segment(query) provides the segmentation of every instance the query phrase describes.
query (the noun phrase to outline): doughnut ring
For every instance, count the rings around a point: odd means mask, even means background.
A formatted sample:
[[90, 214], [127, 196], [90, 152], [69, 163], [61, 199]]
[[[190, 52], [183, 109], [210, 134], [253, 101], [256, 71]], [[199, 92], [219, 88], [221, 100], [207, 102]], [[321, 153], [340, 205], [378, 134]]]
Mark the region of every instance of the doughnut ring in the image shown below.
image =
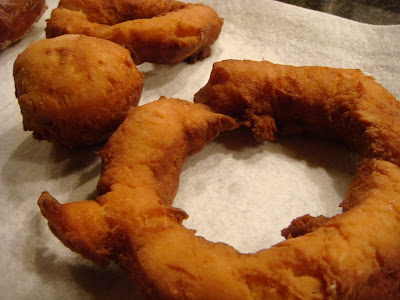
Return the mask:
[[[356, 147], [361, 157], [355, 177], [343, 202], [344, 213], [328, 219], [305, 235], [289, 239], [270, 248], [251, 254], [243, 254], [226, 244], [209, 242], [183, 226], [181, 221], [188, 217], [186, 213], [170, 206], [177, 189], [182, 165], [188, 155], [200, 150], [220, 132], [235, 129], [239, 124], [231, 117], [211, 111], [208, 106], [165, 98], [130, 110], [128, 117], [111, 138], [102, 152], [103, 170], [98, 185], [100, 195], [97, 200], [59, 204], [48, 192], [43, 192], [38, 203], [54, 234], [68, 247], [96, 263], [104, 265], [110, 260], [115, 260], [130, 274], [148, 298], [167, 299], [362, 299], [376, 298], [395, 299], [399, 298], [400, 268], [400, 171], [395, 153], [372, 151], [379, 141], [383, 142], [389, 135], [382, 131], [381, 123], [399, 114], [400, 110], [393, 97], [377, 83], [358, 72], [315, 67], [316, 76], [311, 75], [313, 68], [275, 67], [284, 69], [283, 76], [272, 64], [264, 63], [271, 71], [254, 78], [263, 69], [258, 65], [241, 79], [248, 82], [259, 81], [243, 91], [232, 82], [236, 77], [228, 62], [215, 65], [209, 84], [197, 95], [195, 99], [238, 117], [242, 117], [247, 126], [253, 125], [256, 136], [260, 140], [265, 137], [260, 131], [263, 124], [274, 125], [267, 136], [270, 140], [282, 125], [280, 119], [289, 123], [284, 134], [298, 133], [300, 128], [308, 133], [321, 134], [321, 127], [312, 132], [307, 121], [313, 117], [323, 119], [321, 126], [328, 129], [330, 122], [318, 114], [323, 107], [332, 108], [327, 103], [321, 104], [315, 100], [317, 95], [332, 106], [339, 105], [339, 111], [331, 116], [332, 121], [344, 120], [355, 128], [366, 128], [365, 135], [371, 145], [364, 142], [363, 147]], [[378, 91], [385, 100], [375, 100], [383, 105], [376, 111], [390, 114], [383, 116], [369, 114], [365, 116], [358, 112], [359, 107], [367, 111]], [[372, 126], [372, 120], [380, 130], [372, 139], [367, 123]], [[263, 118], [268, 122], [257, 121], [262, 112], [280, 111]], [[339, 75], [335, 85], [321, 77]], [[340, 137], [337, 126], [333, 128], [328, 137]], [[341, 140], [350, 145], [355, 134]], [[340, 105], [341, 101], [351, 103], [347, 111]], [[290, 123], [289, 116], [296, 117], [296, 127]], [[358, 82], [345, 85], [344, 77]], [[275, 89], [274, 84], [281, 84], [285, 89]], [[308, 79], [307, 84], [301, 85], [299, 79]], [[358, 100], [357, 95], [365, 95], [365, 101]], [[399, 132], [395, 122], [392, 128], [394, 133]], [[335, 87], [335, 93], [330, 93], [329, 87]], [[247, 62], [237, 70], [246, 69]], [[272, 98], [270, 105], [266, 104], [268, 97]], [[321, 91], [331, 97], [322, 97]], [[286, 108], [278, 109], [281, 102]], [[294, 108], [302, 109], [297, 115]], [[271, 120], [279, 115], [276, 123]], [[266, 96], [256, 94], [264, 91]], [[365, 82], [372, 86], [363, 87]]]
[[52, 11], [51, 18], [47, 21], [46, 34], [48, 38], [70, 33], [83, 34], [109, 40], [129, 49], [136, 65], [146, 62], [165, 64], [174, 64], [186, 60], [193, 63], [210, 55], [210, 45], [216, 41], [220, 33], [223, 21], [211, 7], [200, 4], [185, 4], [181, 2], [168, 0], [143, 0], [135, 1], [127, 0], [110, 2], [103, 0], [99, 1], [89, 0], [62, 0], [57, 8]]

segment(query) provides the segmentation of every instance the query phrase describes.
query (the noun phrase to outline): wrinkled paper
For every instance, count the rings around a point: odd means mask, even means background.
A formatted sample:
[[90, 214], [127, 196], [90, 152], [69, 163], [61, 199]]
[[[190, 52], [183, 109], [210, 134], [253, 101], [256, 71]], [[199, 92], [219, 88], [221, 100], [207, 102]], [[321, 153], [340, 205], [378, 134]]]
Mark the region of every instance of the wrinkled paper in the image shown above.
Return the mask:
[[[38, 142], [22, 129], [22, 119], [14, 92], [12, 69], [15, 58], [33, 41], [44, 38], [45, 21], [53, 8], [57, 6], [57, 1], [48, 0], [48, 10], [23, 40], [0, 52], [0, 116], [1, 154], [0, 213], [0, 299], [134, 299], [138, 298], [134, 285], [116, 265], [100, 268], [67, 249], [48, 229], [46, 220], [40, 215], [37, 200], [42, 190], [47, 190], [62, 203], [96, 198], [96, 184], [101, 168], [98, 155], [88, 150], [70, 151], [45, 141]], [[338, 205], [343, 198], [353, 177], [356, 157], [342, 146], [309, 138], [285, 138], [273, 143], [256, 144], [245, 131], [224, 134], [186, 162], [181, 178], [181, 184], [174, 205], [186, 211], [190, 217], [184, 224], [209, 240], [225, 242], [246, 253], [258, 251], [281, 241], [280, 230], [288, 226], [293, 218], [306, 214], [331, 216], [341, 212]], [[374, 77], [399, 99], [400, 51], [400, 26], [376, 26], [363, 24], [326, 14], [268, 0], [214, 1], [202, 1], [214, 7], [225, 21], [220, 38], [212, 47], [212, 56], [193, 65], [182, 63], [172, 66], [145, 64], [138, 67], [145, 74], [145, 85], [140, 104], [144, 104], [158, 99], [161, 95], [189, 100], [208, 80], [213, 62], [228, 59], [268, 60], [275, 63], [298, 65], [320, 65], [334, 67], [357, 68]]]

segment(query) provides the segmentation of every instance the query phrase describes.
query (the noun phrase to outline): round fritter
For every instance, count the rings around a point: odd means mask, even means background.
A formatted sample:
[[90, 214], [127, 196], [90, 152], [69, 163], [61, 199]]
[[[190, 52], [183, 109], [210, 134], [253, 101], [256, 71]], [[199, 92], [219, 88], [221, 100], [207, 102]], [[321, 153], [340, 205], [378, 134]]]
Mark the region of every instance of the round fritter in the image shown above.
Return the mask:
[[119, 45], [105, 40], [79, 35], [65, 35], [57, 38], [37, 41], [33, 43], [17, 57], [14, 66], [14, 76], [16, 93], [23, 118], [23, 129], [33, 131], [34, 138], [49, 140], [68, 147], [96, 144], [106, 141], [124, 119], [129, 108], [138, 104], [143, 86], [143, 75], [137, 69], [128, 51]]

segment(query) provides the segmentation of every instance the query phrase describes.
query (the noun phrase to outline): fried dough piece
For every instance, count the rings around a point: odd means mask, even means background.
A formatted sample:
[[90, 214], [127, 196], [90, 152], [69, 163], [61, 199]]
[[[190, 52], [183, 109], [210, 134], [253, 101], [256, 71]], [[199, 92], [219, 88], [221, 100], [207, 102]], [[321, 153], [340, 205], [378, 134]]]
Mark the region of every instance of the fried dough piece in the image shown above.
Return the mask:
[[46, 9], [45, 0], [2, 0], [0, 3], [0, 49], [3, 49], [7, 47], [12, 43], [21, 39], [28, 33], [34, 23], [38, 21]]
[[120, 0], [116, 1], [92, 0], [61, 0], [59, 3], [58, 8], [62, 8], [74, 11], [79, 11], [85, 14], [90, 22], [108, 25], [114, 25], [123, 22], [138, 19], [146, 19], [162, 15], [182, 8], [186, 5], [185, 3], [173, 0]]
[[47, 219], [52, 230], [66, 246], [99, 264], [105, 264], [112, 259], [119, 263], [129, 273], [148, 298], [165, 299], [366, 299], [374, 298], [398, 299], [400, 278], [400, 168], [392, 163], [373, 158], [363, 159], [360, 163], [354, 180], [344, 201], [353, 207], [346, 212], [327, 221], [314, 231], [299, 238], [290, 239], [268, 249], [252, 254], [241, 254], [231, 247], [221, 243], [213, 243], [195, 235], [194, 231], [185, 228], [180, 222], [188, 216], [182, 211], [170, 206], [177, 189], [182, 165], [188, 155], [200, 150], [221, 131], [234, 129], [238, 126], [230, 117], [214, 113], [201, 106], [173, 99], [162, 99], [131, 110], [126, 120], [111, 138], [102, 152], [103, 172], [97, 188], [103, 194], [95, 201], [85, 201], [61, 204], [44, 191], [38, 202], [42, 213]]
[[143, 75], [137, 70], [128, 50], [114, 43], [105, 40], [79, 35], [65, 35], [53, 39], [41, 40], [33, 43], [23, 52], [18, 56], [14, 64], [14, 77], [17, 96], [23, 118], [23, 125], [25, 130], [32, 130], [35, 138], [49, 140], [68, 147], [96, 144], [106, 141], [124, 119], [129, 108], [138, 104], [141, 95], [143, 84]]
[[234, 116], [250, 124], [255, 137], [259, 142], [265, 139], [274, 140], [278, 135], [286, 135], [306, 133], [326, 138], [330, 138], [345, 142], [350, 148], [365, 157], [374, 157], [384, 159], [400, 165], [400, 103], [383, 87], [371, 77], [363, 74], [360, 70], [340, 69], [321, 67], [298, 67], [274, 64], [266, 61], [244, 61], [229, 60], [215, 63], [208, 83], [194, 97], [194, 102], [206, 104], [218, 112]]
[[174, 1], [132, 1], [126, 0], [111, 4], [105, 1], [75, 0], [63, 0], [57, 9], [53, 10], [51, 17], [47, 22], [46, 33], [47, 37], [55, 37], [63, 34], [74, 33], [83, 34], [109, 40], [127, 48], [131, 53], [136, 64], [147, 62], [166, 64], [174, 64], [186, 60], [194, 63], [197, 58], [201, 59], [210, 55], [210, 45], [216, 41], [220, 33], [223, 21], [211, 7], [200, 4], [185, 4]]

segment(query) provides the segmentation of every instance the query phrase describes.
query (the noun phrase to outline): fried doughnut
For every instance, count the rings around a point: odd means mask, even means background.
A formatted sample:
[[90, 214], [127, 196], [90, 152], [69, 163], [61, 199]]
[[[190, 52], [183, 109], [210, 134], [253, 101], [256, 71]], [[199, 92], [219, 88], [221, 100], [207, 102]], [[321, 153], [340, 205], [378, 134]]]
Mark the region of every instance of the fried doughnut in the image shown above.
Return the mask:
[[[228, 116], [210, 111], [209, 107], [173, 99], [162, 99], [130, 110], [128, 117], [111, 138], [102, 152], [103, 170], [98, 185], [100, 195], [96, 201], [85, 201], [61, 204], [48, 193], [44, 191], [38, 201], [42, 214], [47, 218], [51, 230], [66, 246], [99, 264], [106, 264], [111, 260], [118, 262], [124, 270], [128, 271], [147, 298], [166, 299], [338, 299], [373, 298], [398, 299], [400, 278], [400, 167], [389, 161], [396, 161], [396, 153], [382, 157], [373, 153], [359, 153], [363, 156], [359, 164], [357, 173], [344, 200], [345, 212], [321, 223], [315, 230], [298, 238], [289, 239], [270, 248], [253, 254], [242, 254], [226, 244], [209, 242], [181, 224], [188, 214], [170, 206], [177, 189], [182, 165], [188, 155], [200, 150], [221, 131], [236, 129], [235, 120]], [[228, 101], [217, 106], [216, 102], [203, 100], [221, 108], [229, 106], [233, 115], [240, 116], [243, 108], [238, 100], [225, 98], [217, 93], [212, 95]], [[222, 72], [222, 77], [213, 83], [229, 85], [230, 72]], [[320, 83], [310, 84], [311, 80], [303, 87], [311, 89], [306, 94], [311, 96]], [[352, 98], [353, 92], [342, 87], [343, 100]], [[314, 101], [306, 112], [310, 119], [315, 111], [311, 107], [320, 105]], [[391, 113], [387, 117], [397, 115], [400, 109], [393, 104]], [[292, 99], [292, 106], [303, 100], [297, 97]], [[243, 95], [251, 96], [248, 89]], [[260, 103], [265, 99], [258, 97]], [[291, 83], [297, 83], [292, 77]]]
[[35, 22], [38, 21], [46, 9], [45, 0], [2, 0], [0, 3], [0, 49], [3, 49], [7, 47], [12, 43], [19, 40], [25, 36]]
[[116, 1], [82, 0], [60, 0], [58, 7], [74, 11], [80, 11], [84, 13], [90, 22], [111, 25], [137, 19], [146, 19], [162, 15], [182, 8], [186, 5], [185, 3], [173, 0], [120, 0]]
[[46, 33], [47, 37], [53, 37], [69, 33], [83, 34], [109, 40], [129, 49], [136, 64], [147, 62], [166, 64], [174, 64], [186, 60], [193, 63], [198, 59], [202, 59], [210, 55], [210, 45], [216, 41], [220, 33], [223, 21], [211, 7], [199, 4], [185, 4], [181, 2], [168, 0], [141, 0], [137, 1], [127, 0], [110, 2], [103, 0], [99, 1], [89, 0], [62, 0], [58, 8], [53, 10], [51, 17], [47, 22]]
[[112, 42], [82, 35], [65, 35], [52, 39], [42, 40], [34, 42], [18, 56], [14, 64], [14, 76], [16, 93], [23, 118], [23, 129], [32, 131], [35, 138], [40, 140], [45, 139], [69, 147], [96, 144], [106, 141], [124, 119], [129, 108], [138, 104], [141, 95], [143, 84], [143, 75], [137, 70], [128, 50]]

